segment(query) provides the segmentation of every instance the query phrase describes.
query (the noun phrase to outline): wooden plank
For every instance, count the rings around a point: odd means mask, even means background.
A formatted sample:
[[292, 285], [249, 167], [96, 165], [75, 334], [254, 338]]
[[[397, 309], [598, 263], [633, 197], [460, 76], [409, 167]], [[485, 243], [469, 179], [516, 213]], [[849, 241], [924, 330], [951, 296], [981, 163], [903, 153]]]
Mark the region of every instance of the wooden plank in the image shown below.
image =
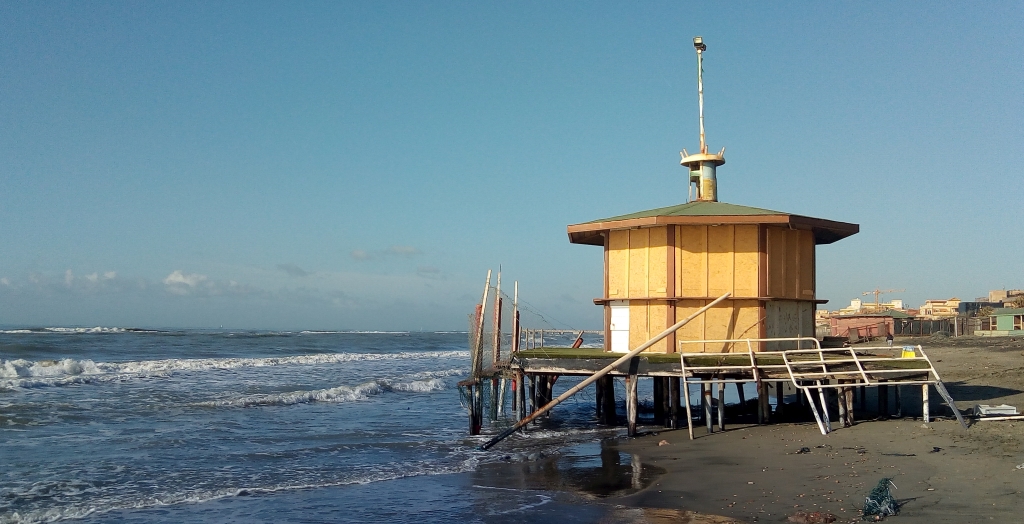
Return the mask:
[[734, 293], [733, 285], [734, 279], [734, 226], [711, 226], [707, 228], [708, 234], [707, 240], [708, 250], [708, 282], [707, 287], [709, 295], [719, 295], [725, 293]]
[[629, 234], [628, 230], [609, 231], [608, 244], [607, 266], [608, 276], [608, 287], [607, 296], [613, 298], [624, 298], [628, 296], [629, 252]]
[[650, 296], [648, 284], [649, 276], [649, 254], [650, 230], [646, 228], [629, 230], [628, 287], [628, 297]]
[[759, 268], [759, 260], [760, 256], [758, 251], [759, 229], [757, 225], [741, 225], [735, 226], [734, 243], [734, 272], [733, 296], [757, 296], [759, 292], [758, 286]]
[[681, 242], [680, 246], [682, 278], [681, 296], [708, 296], [707, 279], [707, 236], [708, 226], [679, 226]]
[[648, 292], [646, 296], [659, 297], [669, 296], [668, 291], [670, 287], [669, 281], [668, 264], [669, 250], [668, 227], [649, 228], [648, 285]]
[[786, 230], [776, 227], [767, 227], [767, 257], [768, 266], [767, 271], [768, 281], [767, 285], [768, 291], [768, 296], [775, 297], [783, 297], [787, 296], [785, 292], [786, 242]]

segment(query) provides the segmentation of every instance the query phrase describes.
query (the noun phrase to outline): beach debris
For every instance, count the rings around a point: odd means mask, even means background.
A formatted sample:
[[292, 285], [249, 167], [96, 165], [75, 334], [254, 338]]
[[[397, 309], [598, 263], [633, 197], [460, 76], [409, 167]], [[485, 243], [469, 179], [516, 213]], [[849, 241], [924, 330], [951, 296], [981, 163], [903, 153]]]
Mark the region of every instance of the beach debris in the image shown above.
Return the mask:
[[973, 413], [975, 417], [991, 416], [995, 416], [1018, 415], [1017, 407], [1005, 404], [997, 405], [991, 405], [975, 404]]
[[659, 440], [658, 446], [662, 446], [671, 445], [669, 444], [671, 443], [666, 440], [661, 440], [660, 442]]
[[837, 521], [837, 517], [831, 513], [819, 512], [807, 512], [799, 511], [788, 517], [787, 522], [799, 524], [830, 524]]
[[899, 501], [892, 494], [889, 488], [897, 489], [891, 478], [882, 478], [872, 490], [866, 498], [863, 510], [863, 518], [866, 520], [880, 521], [889, 516], [898, 515], [900, 507]]
[[1021, 465], [1016, 465], [1015, 468], [1019, 470], [1024, 470], [1024, 464], [1019, 464]]
[[802, 447], [797, 451], [792, 454], [806, 454], [811, 453], [811, 449], [808, 447]]
[[943, 449], [940, 447], [934, 446], [930, 452], [931, 453], [937, 453], [941, 451]]

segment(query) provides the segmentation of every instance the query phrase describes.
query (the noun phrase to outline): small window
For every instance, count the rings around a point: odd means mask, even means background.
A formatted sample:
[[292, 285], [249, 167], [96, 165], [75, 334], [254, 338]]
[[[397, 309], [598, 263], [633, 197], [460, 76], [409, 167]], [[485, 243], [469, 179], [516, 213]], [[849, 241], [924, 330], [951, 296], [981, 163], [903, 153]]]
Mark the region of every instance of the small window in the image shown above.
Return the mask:
[[1024, 329], [1024, 315], [1014, 315], [1013, 330], [1020, 330]]

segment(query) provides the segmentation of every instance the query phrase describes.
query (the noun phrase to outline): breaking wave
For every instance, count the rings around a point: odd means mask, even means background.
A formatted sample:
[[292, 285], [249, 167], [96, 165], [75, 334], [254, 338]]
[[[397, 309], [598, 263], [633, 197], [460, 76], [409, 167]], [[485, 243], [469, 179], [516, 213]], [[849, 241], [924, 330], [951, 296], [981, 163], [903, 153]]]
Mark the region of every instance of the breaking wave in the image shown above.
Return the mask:
[[[345, 402], [363, 400], [376, 395], [389, 392], [409, 392], [422, 393], [446, 390], [450, 387], [442, 377], [404, 382], [399, 382], [388, 379], [379, 379], [354, 386], [339, 386], [334, 388], [269, 394], [248, 395], [236, 398], [195, 403], [196, 406], [209, 407], [237, 407], [282, 406], [318, 402]], [[465, 370], [454, 370], [461, 373]]]
[[436, 351], [381, 353], [336, 353], [301, 355], [285, 357], [241, 358], [173, 359], [110, 363], [71, 359], [31, 361], [22, 359], [0, 360], [0, 389], [57, 386], [103, 381], [120, 380], [141, 376], [161, 376], [176, 372], [187, 372], [294, 365], [319, 365], [358, 361], [373, 361], [460, 358], [468, 357], [469, 351]]

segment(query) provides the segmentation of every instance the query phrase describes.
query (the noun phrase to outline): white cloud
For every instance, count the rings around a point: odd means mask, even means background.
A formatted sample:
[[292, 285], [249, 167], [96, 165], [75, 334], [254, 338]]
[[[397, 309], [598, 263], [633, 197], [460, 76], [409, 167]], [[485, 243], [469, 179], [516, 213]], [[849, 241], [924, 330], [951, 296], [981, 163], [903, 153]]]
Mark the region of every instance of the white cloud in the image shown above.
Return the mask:
[[351, 257], [356, 260], [368, 260], [372, 258], [372, 255], [363, 250], [353, 250], [351, 253]]
[[74, 276], [72, 270], [68, 269], [67, 269], [64, 276], [64, 281], [66, 286], [70, 288], [73, 284], [74, 280]]
[[167, 286], [167, 290], [172, 293], [182, 295], [187, 294], [201, 284], [207, 280], [207, 276], [195, 273], [184, 274], [182, 270], [175, 270], [164, 279], [163, 283]]
[[115, 271], [108, 271], [103, 274], [103, 279], [106, 280], [112, 280], [117, 277], [117, 272]]
[[95, 283], [97, 282], [99, 278], [98, 273], [95, 272], [84, 277], [91, 283]]
[[0, 285], [6, 286], [9, 287], [11, 286], [10, 280], [6, 277], [2, 277], [1, 279], [0, 277]]

